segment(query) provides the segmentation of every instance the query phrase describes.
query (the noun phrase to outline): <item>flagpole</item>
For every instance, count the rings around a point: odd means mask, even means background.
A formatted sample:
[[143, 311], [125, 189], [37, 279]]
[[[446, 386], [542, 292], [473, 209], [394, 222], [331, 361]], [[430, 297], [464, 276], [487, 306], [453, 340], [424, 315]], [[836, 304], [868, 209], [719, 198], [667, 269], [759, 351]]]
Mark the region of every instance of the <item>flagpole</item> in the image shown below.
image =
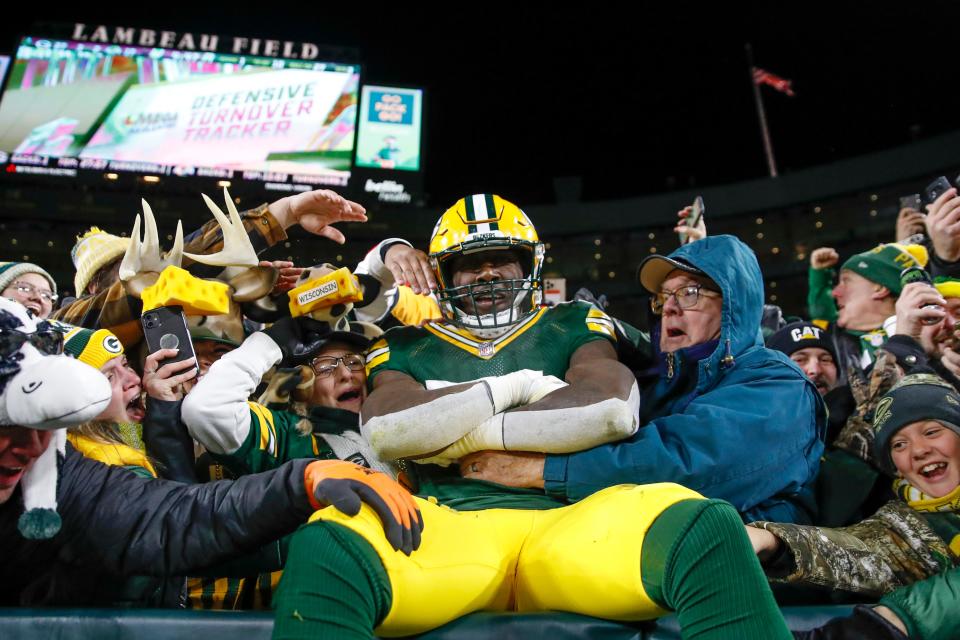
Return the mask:
[[753, 89], [756, 107], [763, 141], [765, 156], [767, 161], [770, 177], [776, 177], [778, 175], [764, 107], [759, 85], [754, 79], [754, 64], [751, 44], [747, 43], [745, 46], [748, 64], [748, 71], [750, 75], [750, 81]]

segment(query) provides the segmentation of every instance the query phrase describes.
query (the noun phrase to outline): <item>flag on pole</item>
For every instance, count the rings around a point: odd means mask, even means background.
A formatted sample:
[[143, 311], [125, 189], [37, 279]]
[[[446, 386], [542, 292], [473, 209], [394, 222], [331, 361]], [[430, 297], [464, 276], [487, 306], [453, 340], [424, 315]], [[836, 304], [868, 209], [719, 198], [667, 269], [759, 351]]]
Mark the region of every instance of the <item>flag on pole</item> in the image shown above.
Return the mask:
[[752, 67], [753, 76], [753, 80], [756, 85], [760, 85], [765, 84], [782, 93], [787, 95], [794, 98], [795, 94], [792, 88], [792, 81], [783, 78], [760, 68]]

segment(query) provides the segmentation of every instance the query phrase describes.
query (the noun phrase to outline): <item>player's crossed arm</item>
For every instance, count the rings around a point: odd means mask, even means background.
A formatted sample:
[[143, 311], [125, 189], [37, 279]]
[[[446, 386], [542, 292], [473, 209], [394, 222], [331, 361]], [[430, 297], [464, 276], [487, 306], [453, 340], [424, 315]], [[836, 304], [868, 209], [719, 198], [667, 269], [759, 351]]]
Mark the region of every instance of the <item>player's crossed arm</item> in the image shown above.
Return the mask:
[[364, 406], [362, 431], [377, 453], [386, 459], [405, 458], [426, 458], [432, 462], [449, 463], [471, 453], [488, 449], [558, 453], [568, 453], [629, 437], [636, 431], [639, 395], [634, 376], [617, 361], [613, 348], [606, 341], [594, 341], [581, 346], [573, 355], [567, 374], [568, 384], [538, 372], [525, 370], [462, 384], [427, 388], [405, 374], [395, 371], [384, 371], [375, 380], [374, 389]]

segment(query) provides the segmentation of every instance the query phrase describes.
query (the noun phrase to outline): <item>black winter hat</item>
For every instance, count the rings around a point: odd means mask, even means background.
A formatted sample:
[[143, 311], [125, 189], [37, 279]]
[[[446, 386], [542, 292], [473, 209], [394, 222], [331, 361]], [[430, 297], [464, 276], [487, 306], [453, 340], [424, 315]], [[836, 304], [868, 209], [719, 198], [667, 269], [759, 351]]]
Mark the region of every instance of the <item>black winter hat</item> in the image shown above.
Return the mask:
[[769, 336], [766, 341], [767, 347], [784, 353], [788, 356], [801, 349], [813, 347], [826, 350], [833, 358], [836, 363], [838, 359], [836, 346], [833, 336], [825, 330], [810, 322], [804, 321], [798, 321], [786, 325], [782, 328]]
[[938, 376], [931, 373], [918, 373], [906, 376], [879, 400], [873, 417], [874, 441], [874, 459], [880, 468], [892, 476], [896, 474], [896, 469], [892, 461], [889, 444], [894, 435], [902, 428], [916, 422], [928, 420], [935, 420], [960, 435], [960, 394], [948, 383]]

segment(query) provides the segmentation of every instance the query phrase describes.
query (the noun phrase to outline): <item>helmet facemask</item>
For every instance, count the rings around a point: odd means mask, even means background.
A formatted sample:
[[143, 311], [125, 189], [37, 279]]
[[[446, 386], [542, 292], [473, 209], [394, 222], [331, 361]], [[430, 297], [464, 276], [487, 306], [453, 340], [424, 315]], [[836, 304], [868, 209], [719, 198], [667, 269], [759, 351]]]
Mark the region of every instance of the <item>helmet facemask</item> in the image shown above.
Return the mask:
[[[437, 294], [441, 309], [447, 320], [482, 338], [492, 338], [501, 335], [536, 311], [542, 305], [542, 290], [541, 267], [543, 256], [543, 245], [538, 242], [519, 241], [514, 239], [497, 238], [468, 243], [432, 257], [441, 286]], [[492, 250], [501, 251], [508, 250], [517, 257], [523, 273], [522, 278], [493, 280], [454, 286], [452, 264], [457, 256]], [[496, 301], [493, 311], [486, 313], [479, 312], [480, 302], [492, 299]], [[506, 306], [500, 301], [507, 301]]]

